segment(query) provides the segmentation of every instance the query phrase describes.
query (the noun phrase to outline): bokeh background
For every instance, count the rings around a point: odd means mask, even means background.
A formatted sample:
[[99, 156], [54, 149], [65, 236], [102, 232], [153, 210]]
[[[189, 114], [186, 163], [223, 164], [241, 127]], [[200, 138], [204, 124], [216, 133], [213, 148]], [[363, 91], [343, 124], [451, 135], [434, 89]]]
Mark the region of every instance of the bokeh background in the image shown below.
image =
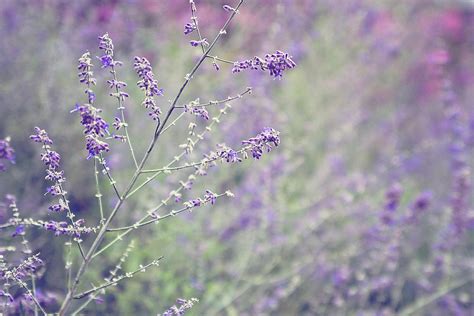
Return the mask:
[[[259, 72], [231, 73], [231, 67], [222, 63], [217, 73], [209, 60], [196, 75], [181, 101], [221, 99], [253, 87], [253, 94], [237, 101], [186, 160], [195, 161], [221, 141], [233, 146], [269, 125], [281, 132], [282, 145], [259, 161], [248, 160], [236, 165], [219, 165], [206, 176], [196, 178], [193, 190], [184, 194], [184, 200], [199, 196], [206, 188], [218, 192], [231, 189], [237, 197], [145, 228], [126, 237], [93, 263], [84, 284], [102, 282], [133, 239], [134, 247], [123, 266], [126, 271], [161, 255], [165, 257], [160, 266], [110, 289], [88, 305], [85, 314], [124, 315], [152, 315], [162, 312], [180, 297], [200, 299], [189, 315], [393, 315], [403, 313], [418, 315], [471, 315], [474, 311], [474, 198], [472, 169], [474, 162], [474, 2], [467, 0], [248, 0], [214, 52], [220, 57], [236, 61], [280, 50], [290, 53], [299, 66], [285, 73], [281, 81]], [[0, 194], [16, 194], [23, 215], [49, 219], [43, 169], [38, 151], [28, 138], [35, 125], [47, 129], [62, 157], [72, 209], [90, 224], [97, 220], [93, 166], [86, 158], [80, 124], [71, 109], [85, 97], [77, 79], [77, 59], [87, 50], [98, 57], [97, 37], [108, 32], [114, 41], [116, 58], [124, 63], [118, 73], [131, 97], [126, 102], [130, 131], [140, 154], [153, 133], [153, 125], [141, 105], [142, 93], [134, 84], [138, 80], [133, 70], [133, 56], [147, 56], [166, 95], [158, 100], [165, 109], [201, 52], [190, 46], [182, 27], [190, 18], [189, 1], [125, 0], [0, 0], [0, 138], [11, 136], [17, 162], [1, 175]], [[64, 294], [64, 239], [32, 228], [26, 234], [47, 264], [36, 286], [48, 300], [47, 310], [55, 311]], [[154, 180], [149, 188], [133, 197], [115, 220], [115, 226], [131, 225], [148, 208], [162, 201], [190, 172], [183, 170]], [[186, 141], [188, 123], [195, 121], [202, 130], [207, 123], [189, 115], [163, 138], [149, 166], [161, 167], [182, 151], [177, 146]], [[212, 38], [227, 17], [221, 6], [228, 1], [196, 0], [203, 37]], [[115, 143], [107, 158], [120, 189], [133, 172], [126, 145]], [[113, 98], [108, 97], [107, 73], [97, 66], [97, 103], [110, 123], [117, 112]], [[101, 180], [107, 207], [114, 203], [113, 191], [104, 176]], [[219, 114], [219, 107], [211, 109], [211, 117]], [[10, 244], [17, 242], [4, 237], [0, 242]], [[3, 209], [0, 220], [5, 221], [8, 214]], [[171, 203], [160, 212], [177, 207]]]

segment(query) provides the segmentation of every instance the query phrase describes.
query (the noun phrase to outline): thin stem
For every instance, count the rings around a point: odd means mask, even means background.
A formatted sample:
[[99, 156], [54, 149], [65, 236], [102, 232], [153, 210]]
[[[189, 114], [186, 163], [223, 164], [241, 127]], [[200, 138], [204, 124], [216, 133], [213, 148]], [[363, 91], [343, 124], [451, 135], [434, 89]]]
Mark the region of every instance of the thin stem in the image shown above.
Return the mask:
[[121, 198], [121, 196], [118, 189], [116, 185], [116, 181], [113, 178], [110, 172], [108, 167], [107, 167], [105, 159], [101, 153], [99, 162], [103, 167], [103, 171], [107, 176], [109, 180], [110, 184], [113, 188], [116, 195], [120, 200]]
[[64, 316], [70, 304], [82, 276], [85, 272], [92, 259], [94, 254], [101, 243], [107, 231], [108, 227], [123, 204], [125, 199], [133, 187], [136, 182], [156, 143], [164, 127], [172, 114], [181, 95], [193, 76], [217, 42], [221, 35], [225, 34], [225, 30], [235, 16], [237, 10], [245, 0], [240, 0], [238, 5], [236, 7], [236, 11], [231, 14], [207, 50], [193, 68], [190, 74], [186, 75], [185, 80], [180, 89], [165, 117], [162, 124], [157, 126], [155, 130], [154, 136], [145, 154], [137, 168], [122, 196], [117, 202], [114, 208], [99, 232], [82, 263], [77, 273], [72, 286], [68, 292], [59, 311], [59, 315]]
[[191, 0], [190, 3], [192, 19], [196, 28], [197, 34], [198, 32], [199, 41], [201, 42], [200, 46], [202, 50], [202, 53], [205, 53], [205, 49], [202, 35], [201, 34], [198, 21], [197, 15], [197, 11], [196, 6], [193, 0]]
[[74, 316], [78, 314], [80, 312], [85, 308], [86, 308], [89, 303], [97, 297], [93, 295], [92, 295], [90, 296], [89, 296], [87, 300], [81, 305], [80, 305], [78, 309], [74, 311], [71, 315]]
[[72, 242], [73, 237], [71, 236], [68, 242], [65, 243], [65, 247], [66, 245], [68, 249], [66, 257], [66, 264], [65, 268], [67, 271], [67, 286], [69, 290], [71, 286], [72, 276], [72, 264], [71, 260], [72, 252]]
[[31, 291], [26, 284], [26, 283], [19, 279], [17, 279], [18, 284], [19, 284], [26, 290], [28, 295], [29, 295], [36, 305], [41, 311], [44, 315], [47, 315], [46, 311], [43, 308], [35, 296]]
[[[191, 209], [196, 208], [191, 206], [187, 206], [177, 210], [173, 210], [168, 213], [168, 214], [154, 218], [143, 223], [144, 219], [142, 219], [134, 224], [129, 226], [122, 227], [116, 228], [109, 228], [108, 230], [109, 232], [113, 232], [139, 228], [153, 223], [158, 222], [167, 218], [175, 216], [181, 213]], [[219, 198], [227, 194], [225, 193], [217, 195], [217, 198]], [[145, 218], [152, 217], [149, 215]], [[147, 213], [152, 213], [153, 211], [149, 212]]]
[[[202, 103], [195, 105], [192, 106], [194, 107], [205, 107], [209, 106], [222, 104], [228, 102], [241, 98], [245, 95], [252, 92], [252, 88], [251, 87], [247, 87], [247, 89], [241, 93], [235, 96], [229, 97], [225, 99], [220, 100], [210, 101], [206, 103]], [[175, 108], [185, 108], [185, 105], [180, 105], [182, 106], [178, 106]]]
[[[109, 282], [118, 272], [122, 267], [121, 266], [126, 260], [130, 253], [134, 247], [134, 240], [132, 240], [129, 244], [124, 252], [120, 258], [119, 261], [114, 268], [114, 269], [109, 271], [109, 277], [104, 279], [106, 280], [105, 281]], [[87, 300], [76, 310], [72, 313], [73, 316], [76, 315], [84, 309], [93, 300], [97, 298], [98, 293], [96, 292], [90, 295], [89, 295]], [[102, 289], [102, 293], [106, 294], [105, 293], [105, 289]]]
[[222, 61], [221, 62], [233, 65], [236, 62], [228, 60], [221, 58], [220, 58], [216, 56], [209, 55], [206, 57], [214, 60]]
[[105, 221], [103, 209], [102, 196], [100, 188], [99, 178], [98, 175], [99, 173], [97, 165], [97, 159], [94, 159], [94, 173], [96, 189], [96, 194], [95, 196], [97, 197], [98, 201], [100, 216], [100, 222], [102, 225], [104, 221]]
[[[211, 163], [222, 158], [218, 157], [214, 157], [212, 158], [206, 158], [199, 162], [191, 163], [187, 163], [183, 165], [174, 167], [164, 167], [159, 169], [155, 169], [143, 170], [140, 172], [145, 173], [153, 173], [157, 172], [174, 171], [193, 167], [197, 167], [203, 165]], [[239, 154], [240, 154], [246, 151], [250, 148], [250, 146], [246, 146], [235, 152]]]
[[135, 270], [131, 272], [128, 272], [112, 281], [104, 283], [103, 284], [83, 292], [79, 294], [74, 296], [74, 299], [80, 299], [88, 295], [116, 284], [124, 279], [133, 277], [136, 274], [144, 271], [149, 267], [153, 265], [157, 266], [159, 261], [164, 257], [162, 256], [156, 260], [151, 262], [144, 266], [142, 266]]

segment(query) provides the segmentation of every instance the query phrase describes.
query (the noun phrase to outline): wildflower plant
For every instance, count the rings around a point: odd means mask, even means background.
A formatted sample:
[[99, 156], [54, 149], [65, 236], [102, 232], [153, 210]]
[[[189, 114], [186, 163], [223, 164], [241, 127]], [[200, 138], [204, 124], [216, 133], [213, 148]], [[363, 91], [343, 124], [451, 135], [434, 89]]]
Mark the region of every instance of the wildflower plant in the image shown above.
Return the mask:
[[[149, 60], [144, 57], [135, 57], [133, 67], [138, 77], [137, 87], [145, 94], [140, 102], [152, 119], [146, 122], [154, 126], [154, 131], [148, 146], [143, 154], [139, 153], [129, 130], [128, 115], [142, 111], [133, 108], [130, 96], [126, 91], [127, 83], [120, 80], [120, 70], [124, 64], [116, 59], [115, 49], [112, 39], [107, 33], [99, 37], [99, 56], [93, 58], [90, 52], [84, 53], [78, 60], [78, 76], [86, 97], [77, 103], [71, 111], [82, 125], [85, 151], [84, 156], [94, 170], [96, 187], [97, 211], [93, 214], [87, 214], [87, 218], [96, 218], [97, 222], [90, 222], [78, 217], [68, 197], [67, 173], [62, 168], [60, 154], [54, 150], [54, 141], [45, 130], [36, 126], [30, 139], [41, 147], [40, 158], [44, 165], [48, 184], [45, 195], [50, 195], [53, 201], [49, 207], [48, 220], [22, 217], [13, 196], [6, 197], [12, 215], [0, 228], [15, 238], [21, 238], [23, 256], [18, 264], [11, 263], [2, 255], [0, 259], [0, 278], [2, 285], [0, 292], [4, 314], [16, 313], [22, 308], [31, 309], [36, 315], [54, 312], [63, 315], [77, 314], [82, 312], [92, 300], [100, 300], [100, 296], [114, 286], [160, 264], [166, 259], [159, 255], [130, 271], [123, 271], [123, 264], [134, 250], [133, 240], [103, 282], [90, 285], [85, 283], [85, 275], [100, 255], [113, 247], [125, 237], [150, 224], [159, 222], [185, 212], [190, 212], [207, 204], [214, 205], [222, 198], [234, 196], [231, 191], [215, 192], [209, 188], [196, 197], [183, 202], [182, 195], [183, 190], [191, 190], [194, 182], [201, 176], [206, 175], [209, 169], [219, 163], [231, 165], [252, 158], [256, 160], [280, 145], [280, 136], [277, 130], [263, 125], [260, 133], [241, 142], [241, 147], [232, 148], [224, 144], [217, 144], [214, 151], [201, 153], [203, 158], [198, 161], [179, 162], [188, 159], [198, 143], [206, 137], [230, 109], [232, 103], [251, 93], [251, 88], [244, 89], [239, 93], [224, 99], [200, 103], [199, 98], [184, 104], [179, 103], [185, 90], [197, 77], [200, 66], [209, 61], [217, 71], [221, 69], [220, 63], [230, 65], [229, 70], [234, 73], [247, 69], [253, 69], [268, 72], [272, 77], [282, 79], [283, 73], [296, 66], [290, 55], [279, 51], [262, 59], [258, 57], [241, 62], [228, 61], [211, 54], [221, 38], [227, 35], [229, 25], [243, 8], [244, 0], [240, 0], [233, 6], [225, 5], [222, 12], [228, 18], [211, 41], [204, 37], [199, 27], [196, 4], [190, 0], [191, 17], [184, 27], [184, 35], [195, 37], [188, 43], [201, 51], [201, 56], [189, 72], [167, 108], [162, 98], [169, 93], [161, 88], [158, 81], [159, 70], [153, 68]], [[56, 263], [50, 262], [46, 265], [40, 249], [34, 251], [30, 248], [27, 237], [29, 230], [38, 229], [52, 233], [64, 242], [66, 261], [65, 267], [67, 279], [63, 287], [65, 295], [57, 297], [58, 305], [57, 311], [45, 306], [45, 299], [36, 285], [41, 269], [52, 269]], [[114, 221], [119, 213], [124, 213], [125, 203], [160, 176], [178, 173], [181, 169], [193, 171], [156, 206], [145, 211], [143, 217], [124, 227], [115, 227]], [[159, 139], [173, 127], [187, 130], [189, 137], [183, 144], [179, 145], [178, 152], [172, 161], [159, 168], [149, 165], [151, 154], [159, 149]], [[134, 173], [126, 183], [117, 183], [114, 179], [114, 167], [109, 163], [110, 145], [115, 140], [127, 146]], [[107, 72], [110, 94], [116, 101], [118, 114], [110, 124], [103, 115], [111, 109], [100, 108], [94, 89], [100, 83], [94, 74], [100, 71]], [[175, 304], [161, 315], [182, 315], [199, 301], [194, 298], [177, 300]], [[14, 162], [15, 156], [8, 137], [0, 141], [0, 170], [6, 170], [5, 161]], [[101, 184], [104, 180], [115, 196], [115, 201], [111, 208], [103, 200]], [[186, 115], [205, 122], [205, 129], [199, 132], [198, 124], [180, 125], [180, 119]], [[182, 206], [160, 215], [160, 209], [171, 199]], [[208, 112], [208, 107], [220, 107], [218, 115], [213, 116]], [[14, 254], [16, 248], [8, 249]], [[25, 297], [25, 302], [17, 305]]]

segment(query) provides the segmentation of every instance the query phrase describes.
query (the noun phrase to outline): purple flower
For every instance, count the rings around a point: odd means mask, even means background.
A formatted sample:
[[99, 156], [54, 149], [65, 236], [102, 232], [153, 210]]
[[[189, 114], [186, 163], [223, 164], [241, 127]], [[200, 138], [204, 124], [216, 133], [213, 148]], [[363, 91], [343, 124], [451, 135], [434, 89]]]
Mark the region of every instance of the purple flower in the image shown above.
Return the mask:
[[96, 108], [89, 104], [87, 104], [80, 106], [77, 103], [73, 112], [79, 112], [81, 119], [81, 123], [84, 127], [84, 134], [88, 135], [89, 134], [94, 134], [103, 137], [108, 134], [109, 134], [108, 129], [108, 125], [105, 121], [99, 114], [101, 110]]
[[91, 85], [95, 85], [96, 84], [96, 80], [93, 76], [92, 68], [93, 66], [90, 56], [90, 52], [86, 52], [79, 58], [78, 63], [79, 61], [78, 68], [79, 72], [78, 74], [81, 83], [84, 83], [89, 86]]
[[217, 199], [217, 194], [216, 194], [209, 190], [206, 190], [206, 192], [204, 196], [204, 200], [207, 202], [210, 202], [212, 205], [215, 204], [215, 203]]
[[109, 150], [108, 144], [104, 142], [99, 140], [99, 137], [103, 137], [109, 134], [108, 125], [105, 121], [99, 114], [101, 110], [96, 108], [90, 104], [85, 104], [81, 106], [76, 104], [75, 108], [72, 112], [79, 112], [81, 119], [81, 123], [84, 127], [84, 133], [86, 136], [86, 148], [89, 154], [88, 158], [97, 156], [102, 152], [108, 152]]
[[200, 45], [204, 45], [207, 46], [210, 44], [208, 43], [206, 38], [201, 39], [203, 40], [194, 40], [190, 41], [190, 45], [194, 47], [196, 47]]
[[182, 299], [177, 299], [176, 301], [176, 305], [174, 305], [161, 314], [163, 316], [180, 316], [185, 315], [186, 312], [193, 307], [194, 304], [198, 302], [199, 301], [195, 298], [191, 298], [190, 300]]
[[252, 67], [252, 60], [242, 60], [244, 61], [240, 61], [234, 62], [234, 64], [232, 69], [232, 73], [238, 73], [244, 70], [248, 69]]
[[[239, 157], [238, 152], [237, 152], [231, 148], [226, 146], [225, 144], [218, 144], [219, 149], [216, 154], [217, 156], [215, 157], [219, 157], [225, 160], [229, 163], [241, 162], [243, 160]], [[213, 156], [209, 158], [213, 159]]]
[[190, 201], [192, 205], [192, 206], [196, 207], [201, 205], [202, 202], [201, 199], [194, 199]]
[[107, 55], [104, 55], [100, 57], [99, 58], [102, 64], [102, 68], [104, 68], [111, 67], [113, 64], [113, 58], [111, 56]]
[[19, 236], [24, 234], [25, 230], [25, 226], [23, 224], [19, 224], [21, 225], [16, 226], [15, 231], [12, 235], [12, 237], [14, 237]]
[[81, 234], [90, 233], [94, 230], [91, 228], [82, 226], [85, 220], [81, 219], [75, 222], [74, 221], [74, 226], [64, 221], [59, 222], [51, 220], [43, 223], [43, 226], [46, 230], [54, 232], [55, 236], [65, 235], [69, 236], [80, 237]]
[[59, 168], [60, 166], [59, 164], [61, 159], [60, 155], [57, 152], [49, 150], [41, 154], [41, 159], [45, 165], [46, 166], [47, 166], [49, 170], [53, 171]]
[[247, 140], [243, 141], [242, 140], [242, 144], [246, 146], [248, 151], [252, 154], [252, 157], [256, 159], [260, 159], [264, 151], [270, 152], [273, 147], [277, 147], [280, 143], [279, 132], [271, 128], [264, 128], [263, 131], [256, 136]]
[[4, 171], [7, 169], [2, 161], [3, 160], [4, 160], [8, 161], [13, 164], [15, 163], [15, 152], [11, 146], [10, 145], [10, 139], [11, 138], [7, 137], [4, 139], [0, 139], [0, 171]]
[[99, 37], [99, 49], [103, 51], [104, 53], [105, 54], [100, 57], [98, 57], [101, 62], [102, 66], [102, 68], [112, 67], [116, 65], [120, 65], [122, 63], [118, 61], [115, 61], [113, 57], [114, 53], [114, 46], [111, 38], [109, 37], [108, 33], [103, 34], [105, 35]]
[[[81, 72], [79, 73], [80, 81], [87, 85], [85, 92], [88, 96], [88, 103], [83, 105], [76, 104], [75, 107], [71, 112], [78, 112], [81, 118], [81, 123], [84, 127], [84, 133], [86, 136], [86, 148], [88, 151], [88, 158], [98, 156], [101, 152], [109, 150], [108, 144], [99, 140], [99, 138], [109, 134], [108, 129], [108, 125], [100, 115], [101, 110], [93, 106], [95, 99], [95, 95], [90, 86], [95, 85], [96, 81], [93, 77], [92, 66], [93, 68], [89, 53], [85, 53], [79, 60], [78, 68]], [[100, 41], [99, 48], [106, 53], [100, 59], [104, 67], [107, 66], [112, 66], [119, 62], [113, 61], [113, 45], [111, 40], [106, 33], [103, 37], [99, 37]]]
[[107, 152], [110, 150], [108, 144], [98, 139], [98, 137], [94, 135], [90, 134], [86, 136], [86, 148], [89, 153], [88, 159], [92, 157], [95, 157], [99, 155], [103, 152]]
[[5, 270], [3, 268], [0, 272], [0, 280], [6, 280], [4, 281], [13, 280], [23, 280], [28, 277], [32, 275], [36, 271], [37, 271], [39, 267], [43, 265], [43, 261], [36, 255], [29, 257], [22, 261], [19, 265]]
[[30, 138], [32, 140], [35, 142], [39, 143], [43, 143], [45, 145], [49, 145], [53, 144], [52, 140], [49, 138], [47, 133], [45, 130], [41, 130], [39, 127], [35, 127], [35, 134], [31, 135]]
[[149, 114], [154, 120], [158, 120], [159, 116], [161, 112], [160, 108], [156, 104], [154, 98], [156, 96], [163, 96], [163, 90], [158, 87], [158, 81], [154, 78], [154, 74], [150, 62], [144, 57], [139, 57], [137, 56], [133, 59], [135, 60], [134, 67], [140, 79], [137, 83], [138, 87], [145, 92], [145, 98], [142, 104], [150, 111]]
[[59, 203], [61, 204], [54, 204], [48, 207], [49, 210], [53, 212], [61, 212], [65, 210], [66, 210], [66, 209], [63, 204]]
[[289, 55], [280, 51], [275, 52], [277, 53], [271, 54], [267, 54], [265, 57], [265, 64], [264, 64], [269, 71], [271, 76], [273, 76], [276, 78], [281, 78], [285, 70], [295, 68], [296, 64]]
[[193, 32], [196, 28], [195, 24], [193, 23], [186, 23], [184, 27], [184, 34], [187, 35]]
[[[55, 151], [51, 150], [50, 144], [54, 143], [49, 137], [46, 131], [39, 128], [35, 127], [36, 134], [31, 135], [29, 138], [36, 142], [42, 142], [43, 146], [43, 151], [41, 154], [41, 159], [47, 168], [46, 173], [45, 179], [54, 183], [48, 187], [46, 193], [55, 196], [65, 196], [66, 192], [62, 190], [61, 185], [65, 180], [64, 175], [64, 171], [60, 170], [60, 164], [61, 158], [59, 154]], [[50, 210], [53, 210], [51, 207], [50, 206]]]
[[281, 51], [277, 51], [272, 54], [267, 54], [264, 59], [257, 57], [255, 57], [252, 59], [234, 62], [232, 70], [233, 73], [237, 73], [249, 69], [265, 71], [269, 71], [270, 75], [276, 78], [281, 79], [283, 75], [284, 71], [294, 68], [296, 64], [288, 54]]
[[114, 126], [116, 130], [120, 130], [122, 127], [126, 126], [126, 123], [122, 122], [122, 121], [119, 117], [115, 117], [114, 120], [113, 126]]
[[209, 120], [209, 114], [207, 110], [203, 107], [189, 105], [185, 105], [185, 112], [189, 112], [193, 114], [206, 120]]

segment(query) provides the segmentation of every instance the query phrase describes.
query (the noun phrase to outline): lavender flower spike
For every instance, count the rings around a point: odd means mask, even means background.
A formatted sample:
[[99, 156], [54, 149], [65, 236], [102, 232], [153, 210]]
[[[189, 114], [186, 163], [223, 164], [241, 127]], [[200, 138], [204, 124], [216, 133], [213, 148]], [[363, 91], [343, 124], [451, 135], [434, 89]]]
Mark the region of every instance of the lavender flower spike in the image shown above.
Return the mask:
[[161, 109], [156, 105], [154, 98], [156, 96], [163, 96], [163, 90], [158, 87], [158, 83], [154, 76], [153, 70], [149, 61], [144, 57], [139, 57], [137, 56], [133, 59], [135, 60], [134, 67], [140, 79], [137, 83], [138, 87], [145, 92], [145, 98], [142, 104], [149, 110], [149, 114], [153, 120], [158, 120], [161, 113]]
[[259, 57], [255, 57], [252, 59], [234, 62], [232, 70], [233, 73], [237, 73], [249, 69], [265, 71], [269, 71], [269, 74], [275, 78], [281, 79], [285, 71], [292, 68], [296, 67], [296, 64], [288, 54], [281, 51], [277, 51], [272, 54], [267, 54], [264, 59]]
[[251, 153], [253, 158], [260, 159], [264, 151], [270, 152], [273, 147], [279, 146], [280, 142], [279, 132], [272, 128], [267, 127], [260, 133], [254, 137], [244, 141], [242, 141], [242, 144], [248, 146], [248, 149]]

